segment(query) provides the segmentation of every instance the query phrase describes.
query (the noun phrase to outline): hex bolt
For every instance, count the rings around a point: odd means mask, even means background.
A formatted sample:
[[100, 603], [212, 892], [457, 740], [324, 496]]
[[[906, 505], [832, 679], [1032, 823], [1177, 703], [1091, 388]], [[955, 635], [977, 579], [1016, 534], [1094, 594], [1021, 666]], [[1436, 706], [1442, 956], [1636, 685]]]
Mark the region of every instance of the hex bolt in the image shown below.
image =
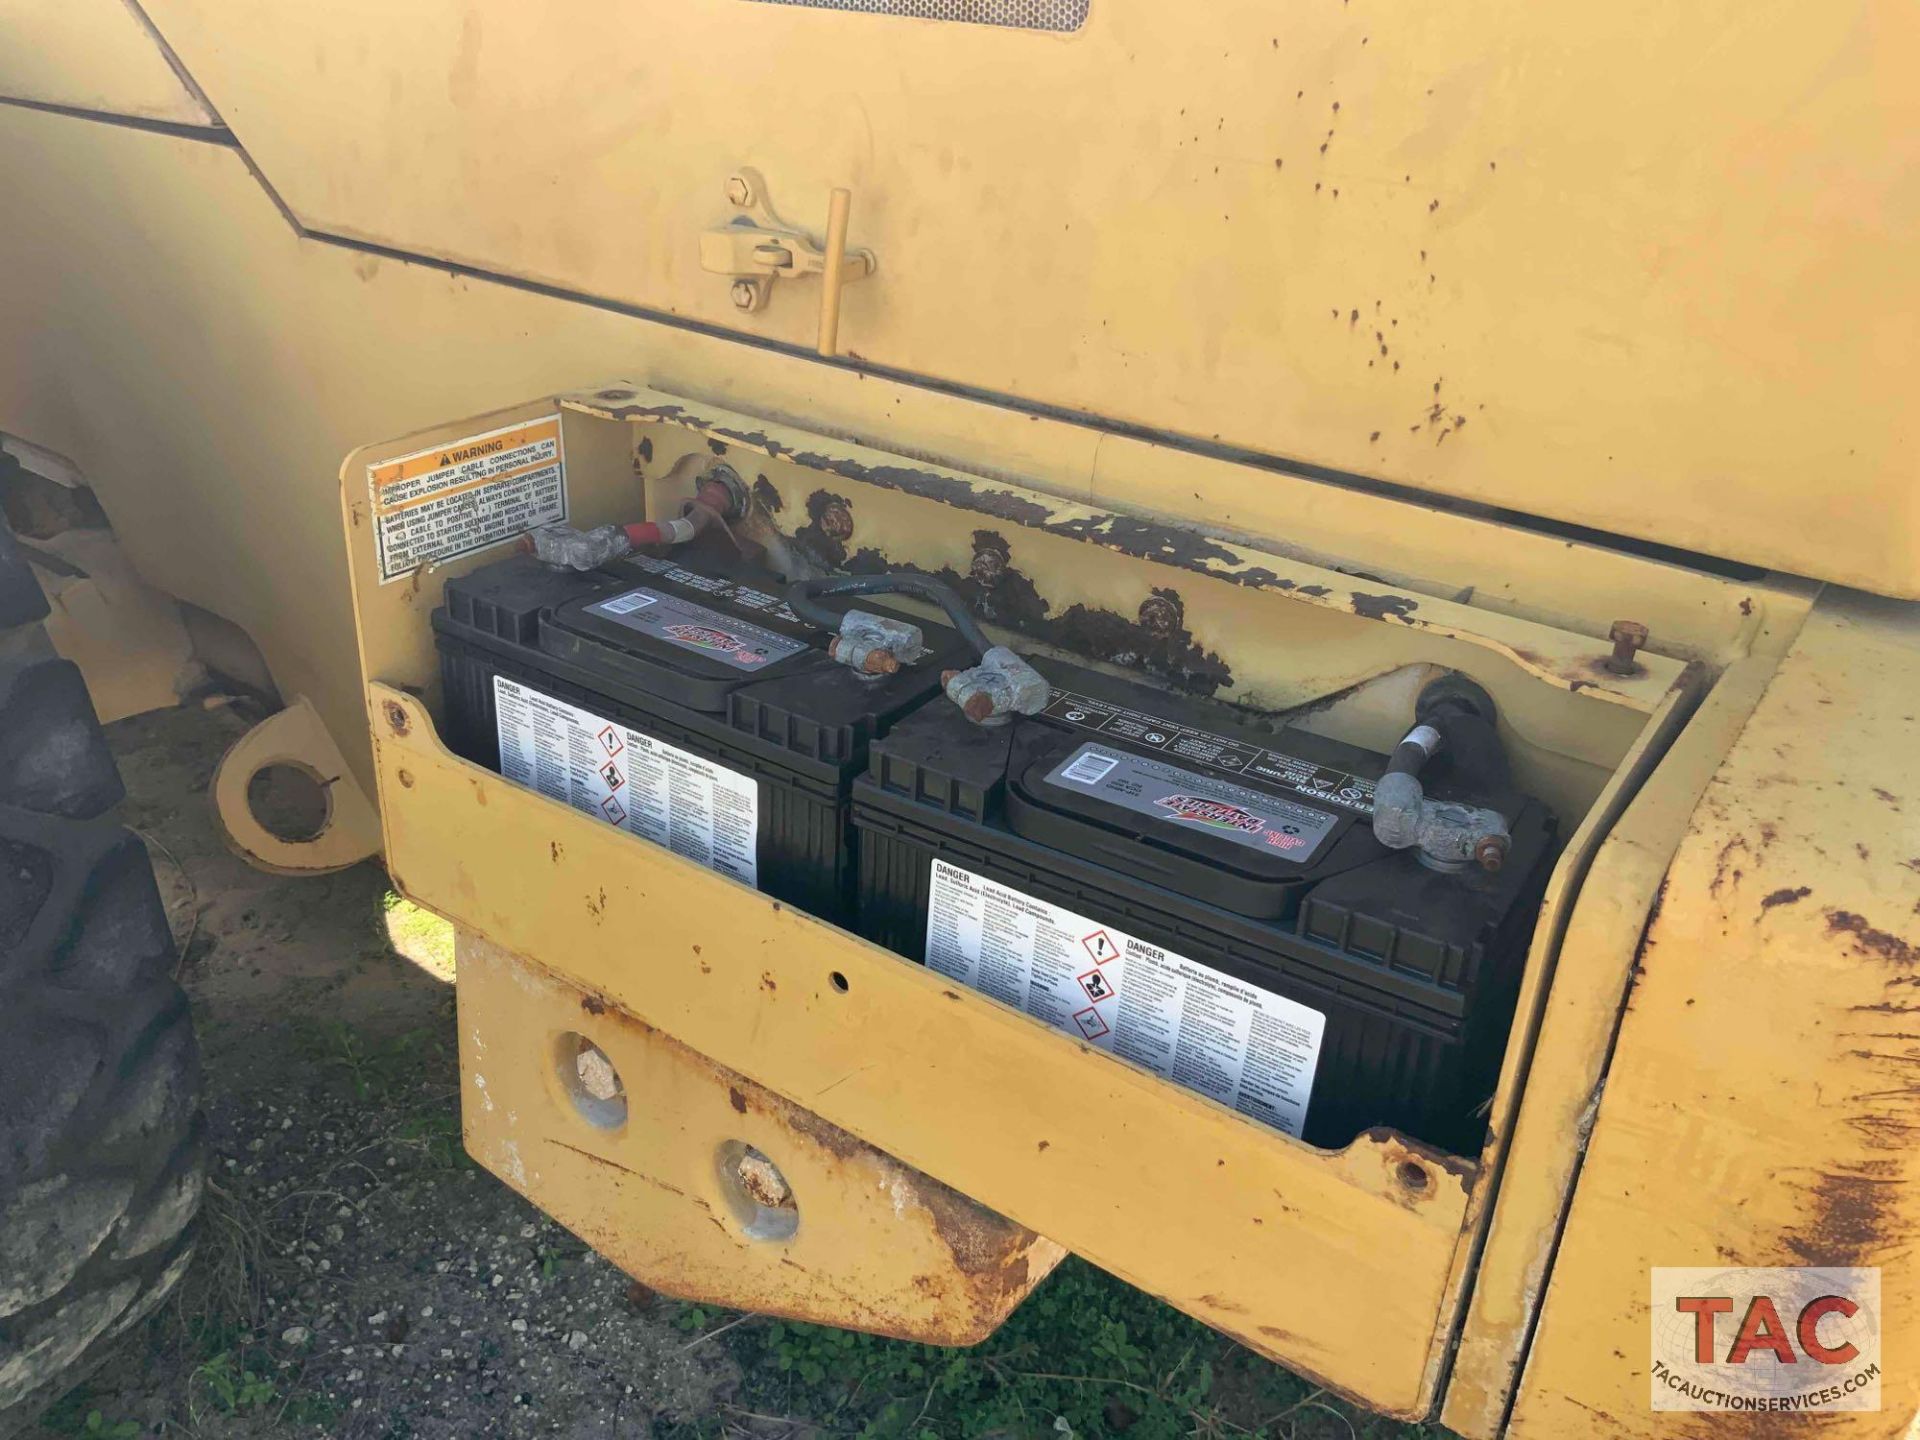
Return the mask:
[[754, 198], [751, 184], [744, 175], [735, 174], [728, 179], [726, 187], [726, 195], [729, 202], [737, 207], [746, 207], [752, 204]]
[[750, 310], [754, 307], [757, 297], [756, 287], [751, 281], [742, 279], [733, 282], [730, 291], [732, 301], [739, 310]]
[[1614, 647], [1612, 654], [1603, 660], [1604, 667], [1619, 676], [1638, 674], [1642, 668], [1635, 659], [1636, 652], [1646, 644], [1649, 636], [1648, 628], [1642, 623], [1626, 620], [1613, 622], [1608, 636]]
[[1007, 557], [999, 549], [984, 547], [975, 551], [970, 568], [970, 577], [984, 587], [991, 588], [1002, 578], [1007, 567]]
[[834, 499], [823, 506], [818, 521], [821, 532], [830, 539], [842, 542], [849, 540], [855, 531], [850, 507], [844, 500]]
[[404, 735], [410, 726], [405, 708], [397, 701], [390, 700], [383, 703], [383, 713], [389, 726], [395, 733]]
[[1502, 868], [1510, 845], [1509, 837], [1502, 835], [1491, 835], [1482, 839], [1475, 848], [1474, 857], [1477, 864], [1484, 870], [1490, 873], [1496, 873]]
[[1181, 626], [1183, 619], [1182, 607], [1177, 601], [1163, 595], [1155, 594], [1143, 601], [1138, 610], [1138, 620], [1144, 630], [1155, 636], [1165, 636], [1173, 634]]

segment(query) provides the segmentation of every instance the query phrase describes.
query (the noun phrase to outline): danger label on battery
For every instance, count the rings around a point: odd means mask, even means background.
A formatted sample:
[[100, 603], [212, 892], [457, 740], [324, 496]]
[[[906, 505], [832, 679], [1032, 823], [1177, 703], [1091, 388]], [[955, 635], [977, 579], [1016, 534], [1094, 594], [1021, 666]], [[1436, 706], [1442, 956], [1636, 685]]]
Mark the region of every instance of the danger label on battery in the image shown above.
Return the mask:
[[1301, 1135], [1325, 1028], [1324, 1014], [1133, 936], [1113, 925], [1080, 915], [938, 859], [933, 864], [925, 951], [928, 967], [1058, 1028], [1290, 1135]]
[[753, 779], [610, 720], [497, 675], [493, 679], [502, 774], [509, 779], [753, 886], [757, 879], [758, 786]]
[[449, 560], [509, 540], [536, 526], [564, 521], [568, 512], [559, 415], [554, 414], [368, 467], [374, 532], [382, 584], [401, 579], [422, 565]]

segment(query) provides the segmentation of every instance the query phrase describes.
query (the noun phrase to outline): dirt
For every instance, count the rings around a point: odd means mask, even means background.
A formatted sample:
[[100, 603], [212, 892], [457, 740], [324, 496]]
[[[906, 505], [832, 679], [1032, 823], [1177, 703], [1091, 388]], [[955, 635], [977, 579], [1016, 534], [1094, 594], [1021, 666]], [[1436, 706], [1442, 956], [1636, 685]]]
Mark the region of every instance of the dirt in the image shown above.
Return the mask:
[[86, 1387], [51, 1413], [40, 1434], [114, 1435], [419, 1437], [648, 1435], [658, 1422], [724, 1416], [739, 1376], [727, 1350], [682, 1329], [682, 1308], [653, 1298], [463, 1156], [457, 1129], [451, 934], [443, 923], [398, 900], [377, 863], [322, 878], [286, 879], [255, 872], [224, 848], [204, 795], [219, 756], [246, 728], [245, 716], [177, 709], [122, 721], [110, 731], [130, 793], [123, 815], [148, 842], [177, 937], [188, 944], [180, 975], [194, 1001], [204, 1057], [212, 1167], [199, 1256], [178, 1298], [110, 1354]]

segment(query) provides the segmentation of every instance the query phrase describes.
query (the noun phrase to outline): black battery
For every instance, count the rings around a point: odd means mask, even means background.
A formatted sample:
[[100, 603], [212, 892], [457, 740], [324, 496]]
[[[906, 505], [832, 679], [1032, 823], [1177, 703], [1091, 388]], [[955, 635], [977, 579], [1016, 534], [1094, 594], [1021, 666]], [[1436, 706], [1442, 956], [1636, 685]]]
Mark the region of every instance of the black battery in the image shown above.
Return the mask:
[[[768, 587], [777, 581], [714, 546], [698, 543], [666, 557], [635, 554], [588, 573], [557, 569], [522, 554], [449, 580], [432, 619], [444, 686], [443, 738], [452, 752], [837, 923], [849, 920], [852, 876], [848, 816], [849, 786], [866, 762], [868, 745], [898, 718], [939, 692], [942, 667], [971, 664], [971, 654], [949, 628], [923, 623], [929, 654], [889, 676], [861, 675], [827, 656], [827, 634], [801, 621]], [[886, 601], [862, 598], [862, 609], [885, 612]]]
[[853, 797], [859, 856], [858, 908], [861, 933], [1083, 1039], [1315, 1144], [1338, 1148], [1369, 1127], [1389, 1126], [1458, 1154], [1477, 1153], [1554, 844], [1554, 823], [1542, 804], [1441, 755], [1422, 778], [1433, 797], [1496, 807], [1508, 819], [1512, 844], [1499, 870], [1443, 871], [1381, 844], [1371, 830], [1372, 793], [1389, 757], [1296, 729], [1273, 729], [1100, 672], [1035, 659], [1053, 689], [1046, 711], [997, 729], [973, 725], [947, 702], [924, 707], [875, 744]]

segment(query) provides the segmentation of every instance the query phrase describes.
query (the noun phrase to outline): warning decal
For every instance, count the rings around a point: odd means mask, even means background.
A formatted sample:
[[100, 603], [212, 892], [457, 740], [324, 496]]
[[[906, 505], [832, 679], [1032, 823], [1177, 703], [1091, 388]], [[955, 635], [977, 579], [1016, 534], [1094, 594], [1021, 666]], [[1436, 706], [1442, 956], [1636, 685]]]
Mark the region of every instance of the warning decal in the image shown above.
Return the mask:
[[1324, 1014], [1092, 920], [937, 859], [933, 863], [926, 943], [927, 966], [1037, 1018], [1293, 1136], [1301, 1134], [1325, 1026]]
[[496, 675], [494, 689], [502, 774], [510, 780], [582, 810], [751, 886], [757, 881], [758, 786], [749, 777]]
[[566, 520], [568, 510], [558, 413], [367, 467], [381, 583], [401, 579], [422, 565], [456, 558], [511, 539], [537, 526]]

